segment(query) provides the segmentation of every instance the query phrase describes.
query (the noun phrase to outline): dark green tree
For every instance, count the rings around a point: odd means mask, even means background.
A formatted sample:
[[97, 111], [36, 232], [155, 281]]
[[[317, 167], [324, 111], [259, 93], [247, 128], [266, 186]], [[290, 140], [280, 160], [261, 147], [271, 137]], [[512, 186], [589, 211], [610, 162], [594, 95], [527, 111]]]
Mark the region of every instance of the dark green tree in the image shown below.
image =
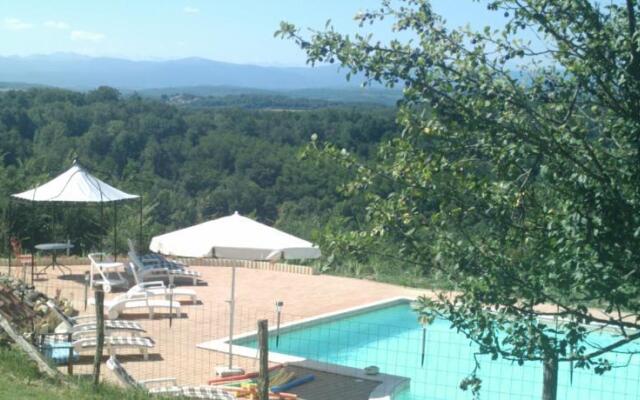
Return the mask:
[[[485, 2], [488, 8], [504, 15], [505, 26], [475, 31], [466, 28], [450, 29], [426, 0], [408, 0], [396, 7], [385, 0], [379, 9], [357, 15], [360, 26], [391, 18], [394, 29], [413, 40], [382, 43], [367, 35], [345, 36], [330, 27], [306, 35], [285, 21], [276, 35], [295, 41], [307, 54], [309, 63], [336, 62], [371, 81], [405, 88], [397, 118], [403, 133], [382, 147], [376, 165], [363, 165], [336, 146], [324, 146], [325, 152], [355, 171], [355, 178], [345, 191], [367, 193], [367, 222], [360, 230], [344, 234], [335, 242], [354, 252], [382, 239], [400, 243], [399, 249], [385, 255], [440, 271], [456, 287], [455, 295], [442, 294], [437, 300], [420, 299], [418, 309], [424, 315], [442, 314], [452, 321], [453, 327], [477, 343], [481, 353], [522, 362], [538, 360], [544, 364], [545, 380], [543, 399], [555, 399], [558, 362], [567, 362], [602, 373], [612, 367], [608, 354], [627, 351], [625, 345], [640, 338], [640, 132], [640, 36], [637, 29], [638, 3], [634, 0], [599, 3], [587, 0], [498, 0]], [[587, 324], [601, 324], [616, 332], [615, 340], [600, 349], [587, 345], [592, 333]], [[528, 42], [522, 31], [534, 31], [539, 40]], [[479, 382], [473, 374], [463, 384], [477, 388]]]

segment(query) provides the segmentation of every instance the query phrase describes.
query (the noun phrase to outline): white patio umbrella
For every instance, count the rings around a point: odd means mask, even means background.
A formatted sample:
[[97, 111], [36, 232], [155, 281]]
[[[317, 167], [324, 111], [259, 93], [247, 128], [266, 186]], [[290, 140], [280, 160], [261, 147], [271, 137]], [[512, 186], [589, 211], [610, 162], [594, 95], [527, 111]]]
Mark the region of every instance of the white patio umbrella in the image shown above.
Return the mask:
[[[281, 259], [314, 259], [321, 256], [320, 249], [310, 242], [242, 216], [236, 212], [232, 215], [220, 218], [158, 236], [152, 238], [149, 248], [153, 251], [172, 256], [206, 258], [211, 257], [238, 260], [252, 260], [275, 261]], [[232, 277], [230, 301], [229, 358], [229, 369], [232, 369], [233, 355], [232, 350], [235, 297], [235, 266], [232, 266]]]
[[[82, 167], [74, 160], [72, 166], [68, 170], [49, 181], [32, 189], [19, 193], [11, 195], [14, 198], [33, 202], [56, 203], [105, 203], [112, 203], [140, 198], [140, 196], [126, 193], [106, 183], [90, 174], [87, 170]], [[114, 242], [116, 241], [117, 231], [114, 226]]]

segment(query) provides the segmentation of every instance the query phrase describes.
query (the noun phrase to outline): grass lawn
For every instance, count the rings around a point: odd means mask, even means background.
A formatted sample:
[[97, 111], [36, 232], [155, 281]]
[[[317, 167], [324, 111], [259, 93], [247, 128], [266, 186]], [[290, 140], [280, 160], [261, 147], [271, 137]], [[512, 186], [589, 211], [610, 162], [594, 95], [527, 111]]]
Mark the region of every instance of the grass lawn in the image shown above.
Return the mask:
[[77, 377], [71, 380], [69, 385], [63, 385], [41, 374], [34, 363], [22, 352], [16, 349], [0, 347], [0, 399], [7, 399], [17, 400], [21, 399], [40, 400], [105, 400], [109, 399], [128, 400], [134, 400], [151, 399], [149, 395], [141, 391], [123, 389], [113, 385], [105, 384], [100, 385], [98, 391], [94, 391], [89, 379]]

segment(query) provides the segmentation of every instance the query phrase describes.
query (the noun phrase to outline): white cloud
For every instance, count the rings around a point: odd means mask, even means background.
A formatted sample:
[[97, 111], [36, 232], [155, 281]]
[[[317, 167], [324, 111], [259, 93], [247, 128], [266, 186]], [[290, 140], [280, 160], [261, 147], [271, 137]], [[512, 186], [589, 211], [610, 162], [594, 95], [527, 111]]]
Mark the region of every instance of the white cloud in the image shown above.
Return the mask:
[[4, 29], [15, 31], [17, 31], [30, 29], [34, 26], [32, 24], [28, 23], [17, 18], [5, 18], [3, 21], [3, 25]]
[[95, 32], [85, 31], [79, 30], [75, 30], [70, 33], [70, 38], [75, 41], [85, 41], [98, 42], [102, 41], [105, 37], [105, 35], [101, 33]]
[[184, 12], [188, 14], [196, 14], [200, 12], [201, 11], [197, 8], [189, 6], [187, 6], [184, 8]]
[[70, 29], [70, 25], [63, 21], [51, 20], [47, 20], [43, 25], [48, 28], [62, 30], [66, 30]]

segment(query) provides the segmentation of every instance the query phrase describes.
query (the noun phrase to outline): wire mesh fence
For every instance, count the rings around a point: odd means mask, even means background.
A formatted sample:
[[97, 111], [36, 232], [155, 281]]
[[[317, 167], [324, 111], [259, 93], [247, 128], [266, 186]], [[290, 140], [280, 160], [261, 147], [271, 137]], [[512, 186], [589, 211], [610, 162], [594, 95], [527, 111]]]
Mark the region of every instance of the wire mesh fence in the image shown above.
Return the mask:
[[[460, 389], [460, 382], [475, 369], [482, 382], [480, 397], [487, 399], [539, 399], [542, 391], [542, 366], [536, 362], [528, 362], [523, 365], [475, 354], [477, 350], [465, 337], [451, 330], [447, 321], [439, 320], [425, 328], [418, 323], [407, 302], [399, 301], [369, 310], [342, 315], [334, 314], [313, 320], [316, 311], [310, 309], [308, 313], [291, 311], [286, 303], [278, 312], [273, 302], [261, 301], [258, 293], [242, 292], [246, 305], [237, 305], [234, 320], [234, 355], [232, 366], [251, 371], [258, 370], [258, 351], [255, 333], [257, 320], [268, 319], [270, 326], [269, 346], [271, 366], [285, 362], [296, 377], [314, 375], [314, 380], [289, 390], [306, 399], [366, 399], [377, 390], [397, 391], [394, 399], [409, 400], [471, 399], [474, 395]], [[129, 373], [137, 380], [174, 377], [179, 385], [205, 385], [216, 376], [216, 367], [229, 366], [229, 356], [226, 352], [230, 321], [229, 306], [224, 301], [228, 296], [228, 276], [219, 274], [228, 269], [209, 266], [192, 267], [203, 274], [197, 287], [187, 281], [177, 287], [171, 299], [180, 301], [180, 313], [176, 317], [174, 308], [157, 306], [151, 319], [148, 307], [120, 311], [116, 319], [140, 325], [141, 331], [122, 329], [109, 330], [107, 336], [147, 337], [152, 344], [143, 352], [135, 345], [113, 343], [105, 346], [105, 361], [110, 352], [115, 354]], [[564, 363], [560, 369], [558, 399], [640, 399], [640, 362], [633, 355], [615, 354], [611, 356], [617, 368], [601, 376], [590, 370], [572, 369]], [[96, 312], [91, 302], [94, 293], [86, 284], [87, 265], [76, 265], [67, 273], [50, 270], [31, 279], [30, 267], [0, 267], [0, 274], [10, 274], [51, 298], [63, 300], [68, 314], [72, 309], [82, 314], [92, 315]], [[76, 347], [77, 357], [72, 357], [74, 374], [89, 374], [92, 370], [94, 347]], [[107, 310], [113, 300], [126, 294], [126, 287], [106, 295]], [[107, 368], [103, 368], [104, 379], [116, 380]], [[66, 373], [68, 358], [62, 358], [59, 368]], [[197, 300], [179, 294], [194, 290]], [[59, 319], [46, 328], [52, 331], [63, 321]], [[296, 280], [295, 276], [282, 272], [282, 279]], [[47, 260], [38, 260], [41, 269]]]

